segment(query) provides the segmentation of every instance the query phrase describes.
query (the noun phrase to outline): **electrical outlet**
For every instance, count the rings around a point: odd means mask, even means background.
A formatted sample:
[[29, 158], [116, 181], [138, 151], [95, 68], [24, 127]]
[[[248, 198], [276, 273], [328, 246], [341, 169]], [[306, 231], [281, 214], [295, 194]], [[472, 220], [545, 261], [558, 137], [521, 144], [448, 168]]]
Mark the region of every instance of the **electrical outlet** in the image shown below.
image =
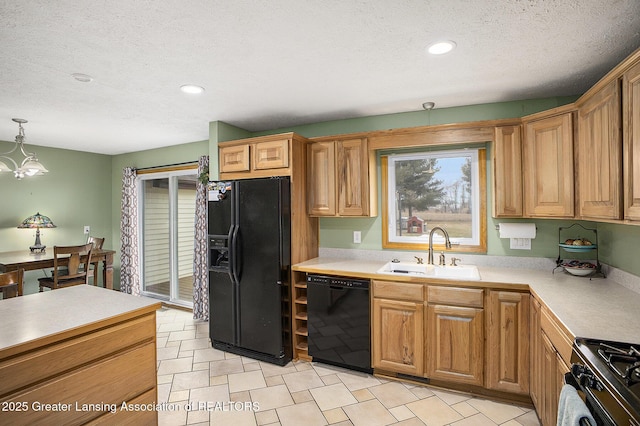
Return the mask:
[[88, 226], [84, 226], [84, 234], [86, 235], [90, 234], [90, 226], [86, 225]]
[[353, 231], [353, 243], [358, 244], [362, 243], [361, 242], [361, 231]]

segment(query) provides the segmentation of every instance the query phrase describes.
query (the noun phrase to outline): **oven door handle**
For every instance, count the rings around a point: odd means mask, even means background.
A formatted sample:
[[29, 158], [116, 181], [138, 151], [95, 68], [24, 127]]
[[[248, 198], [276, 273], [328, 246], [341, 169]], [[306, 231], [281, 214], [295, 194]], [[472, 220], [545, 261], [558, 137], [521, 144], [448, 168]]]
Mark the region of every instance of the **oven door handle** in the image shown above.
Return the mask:
[[615, 421], [604, 408], [594, 394], [592, 390], [588, 387], [583, 387], [585, 388], [578, 389], [585, 393], [586, 399], [589, 403], [590, 408], [597, 413], [594, 417], [598, 416], [602, 419], [606, 419], [609, 423], [607, 424], [615, 425], [616, 423]]
[[[573, 364], [570, 372], [565, 373], [563, 382], [572, 386], [578, 391], [585, 393], [585, 402], [595, 418], [599, 417], [600, 419], [608, 421], [606, 424], [615, 425], [616, 423], [600, 403], [590, 386], [593, 383], [582, 383], [583, 381], [581, 377], [576, 377], [576, 375], [581, 376], [580, 372], [584, 367], [579, 364]], [[605, 390], [603, 386], [595, 376], [596, 390], [600, 391]]]
[[575, 388], [577, 390], [581, 390], [580, 386], [576, 378], [572, 373], [573, 372], [568, 372], [564, 374], [564, 376], [563, 380], [564, 384], [568, 384]]

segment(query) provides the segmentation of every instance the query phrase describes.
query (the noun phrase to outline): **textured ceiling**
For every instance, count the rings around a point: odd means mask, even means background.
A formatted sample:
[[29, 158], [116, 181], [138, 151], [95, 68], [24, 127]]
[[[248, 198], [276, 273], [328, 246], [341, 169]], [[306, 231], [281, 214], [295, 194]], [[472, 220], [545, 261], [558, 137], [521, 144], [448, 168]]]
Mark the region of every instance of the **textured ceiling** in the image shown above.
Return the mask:
[[[640, 46], [640, 1], [636, 0], [322, 0], [109, 0], [93, 1], [7, 0], [0, 2], [0, 140], [13, 140], [18, 131], [12, 117], [29, 119], [25, 127], [26, 143], [109, 154], [115, 154], [208, 139], [208, 122], [219, 120], [253, 131], [257, 131], [328, 120], [419, 110], [423, 101], [435, 101], [436, 108], [583, 93], [619, 61]], [[427, 45], [442, 38], [456, 41], [457, 49], [438, 58], [424, 54]], [[178, 88], [187, 82], [207, 88], [202, 96], [184, 95]], [[95, 77], [92, 83], [79, 83], [70, 74], [83, 73]]]

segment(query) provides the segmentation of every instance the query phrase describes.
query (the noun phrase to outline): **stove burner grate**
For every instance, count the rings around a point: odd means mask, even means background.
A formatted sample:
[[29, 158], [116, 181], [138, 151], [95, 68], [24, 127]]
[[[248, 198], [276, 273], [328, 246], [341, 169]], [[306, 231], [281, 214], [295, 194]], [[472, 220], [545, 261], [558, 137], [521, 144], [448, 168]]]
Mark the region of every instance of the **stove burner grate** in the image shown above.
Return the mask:
[[640, 351], [633, 346], [629, 346], [624, 349], [600, 342], [598, 353], [603, 359], [612, 371], [622, 378], [628, 386], [638, 383], [640, 383]]

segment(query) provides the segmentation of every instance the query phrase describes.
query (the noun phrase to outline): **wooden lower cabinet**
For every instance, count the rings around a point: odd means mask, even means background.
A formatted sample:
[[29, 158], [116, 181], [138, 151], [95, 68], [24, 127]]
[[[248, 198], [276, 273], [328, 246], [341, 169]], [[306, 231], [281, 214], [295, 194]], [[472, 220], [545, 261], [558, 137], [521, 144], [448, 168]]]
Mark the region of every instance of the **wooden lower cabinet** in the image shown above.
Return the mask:
[[530, 304], [530, 367], [529, 371], [530, 379], [530, 396], [535, 407], [540, 411], [543, 397], [541, 388], [542, 378], [542, 366], [542, 343], [540, 317], [540, 313], [541, 305], [535, 298], [531, 297]]
[[544, 425], [555, 425], [559, 394], [570, 353], [572, 338], [550, 311], [527, 291], [393, 282], [372, 280], [372, 367], [382, 374], [397, 373], [434, 380], [437, 384], [462, 389], [467, 385], [473, 386], [475, 391], [525, 402], [529, 394]]
[[559, 393], [557, 391], [557, 384], [555, 379], [557, 374], [558, 369], [557, 365], [558, 359], [555, 349], [545, 334], [543, 332], [541, 336], [542, 346], [542, 360], [541, 383], [542, 394], [543, 400], [539, 412], [540, 417], [544, 426], [555, 424], [557, 414]]
[[532, 297], [530, 305], [531, 309], [530, 317], [531, 321], [531, 358], [530, 367], [531, 390], [530, 395], [543, 426], [552, 426], [556, 424], [560, 391], [563, 385], [564, 374], [570, 370], [568, 363], [571, 350], [571, 343], [572, 337], [568, 335], [545, 307], [541, 306], [540, 302]]
[[417, 376], [423, 376], [423, 357], [424, 348], [423, 335], [423, 304], [416, 302], [374, 298], [373, 302], [372, 353], [372, 366], [386, 371], [402, 373]]
[[461, 383], [483, 386], [484, 352], [484, 317], [482, 309], [476, 308], [441, 305], [427, 305], [427, 349], [428, 357], [426, 374], [429, 378]]
[[528, 293], [508, 291], [489, 291], [487, 327], [487, 349], [486, 388], [521, 394], [529, 394], [529, 317], [530, 297]]

